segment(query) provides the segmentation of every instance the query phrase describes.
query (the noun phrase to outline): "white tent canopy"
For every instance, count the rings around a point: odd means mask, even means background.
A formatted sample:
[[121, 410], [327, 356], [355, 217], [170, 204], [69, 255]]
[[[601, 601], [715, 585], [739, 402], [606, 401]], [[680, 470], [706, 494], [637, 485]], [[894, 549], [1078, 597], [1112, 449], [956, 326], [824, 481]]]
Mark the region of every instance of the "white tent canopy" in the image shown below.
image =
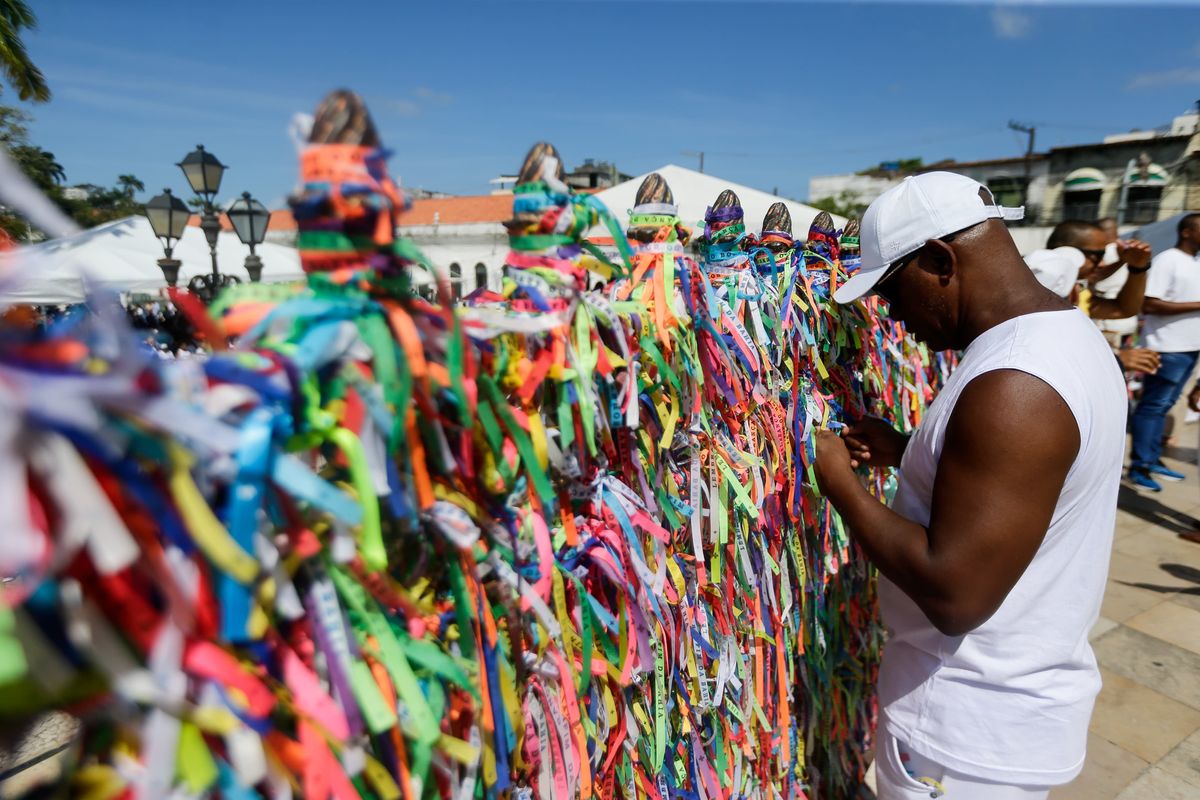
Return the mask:
[[[655, 169], [669, 184], [679, 209], [679, 216], [684, 225], [694, 228], [696, 236], [702, 233], [705, 212], [723, 190], [730, 189], [737, 193], [744, 211], [747, 230], [758, 233], [767, 210], [773, 203], [781, 201], [788, 207], [793, 221], [793, 232], [799, 240], [804, 238], [819, 209], [716, 177], [671, 164]], [[641, 175], [600, 192], [596, 196], [612, 211], [623, 226], [628, 223], [628, 212], [634, 206], [637, 191], [646, 175]], [[839, 227], [844, 226], [846, 219], [834, 216], [834, 222]]]
[[[70, 304], [82, 302], [88, 292], [99, 289], [120, 292], [154, 293], [167, 285], [157, 262], [163, 255], [162, 248], [145, 217], [127, 217], [69, 236], [19, 248], [0, 257], [0, 302], [22, 304]], [[193, 276], [210, 272], [211, 266], [208, 244], [201, 230], [189, 227], [176, 245], [172, 256], [181, 261], [178, 284], [183, 287]], [[303, 274], [296, 249], [271, 243], [256, 246], [256, 253], [263, 260], [262, 282], [287, 282], [303, 279]], [[249, 281], [243, 262], [250, 251], [231, 231], [219, 234], [217, 249], [220, 272]]]

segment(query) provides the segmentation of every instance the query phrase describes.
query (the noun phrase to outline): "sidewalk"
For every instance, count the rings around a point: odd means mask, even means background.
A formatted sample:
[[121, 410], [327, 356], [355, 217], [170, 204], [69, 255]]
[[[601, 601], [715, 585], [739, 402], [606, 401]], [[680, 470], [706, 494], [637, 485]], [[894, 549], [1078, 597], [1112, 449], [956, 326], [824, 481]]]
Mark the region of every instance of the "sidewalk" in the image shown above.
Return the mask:
[[[1162, 494], [1140, 495], [1122, 486], [1108, 585], [1100, 617], [1091, 636], [1104, 683], [1091, 724], [1087, 759], [1083, 773], [1073, 783], [1052, 792], [1051, 800], [1193, 800], [1200, 797], [1200, 546], [1176, 538], [1178, 532], [1192, 528], [1192, 517], [1200, 517], [1200, 479], [1197, 475], [1195, 447], [1176, 448], [1165, 463], [1189, 476], [1183, 483], [1165, 484]], [[1194, 443], [1198, 431], [1194, 425], [1178, 425], [1178, 440]]]

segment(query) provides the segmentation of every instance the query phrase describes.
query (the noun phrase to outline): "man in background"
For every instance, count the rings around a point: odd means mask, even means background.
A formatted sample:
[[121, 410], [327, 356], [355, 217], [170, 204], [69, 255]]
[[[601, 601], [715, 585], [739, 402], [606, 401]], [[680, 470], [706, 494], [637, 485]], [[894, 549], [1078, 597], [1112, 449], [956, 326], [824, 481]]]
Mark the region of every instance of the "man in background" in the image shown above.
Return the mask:
[[[1125, 267], [1128, 277], [1113, 298], [1091, 297], [1085, 310], [1093, 320], [1109, 320], [1136, 317], [1142, 308], [1147, 277], [1152, 255], [1149, 245], [1137, 240], [1119, 240], [1115, 240], [1117, 263]], [[1090, 281], [1098, 274], [1103, 274], [1110, 237], [1099, 224], [1080, 220], [1069, 220], [1061, 223], [1052, 230], [1047, 242], [1047, 248], [1073, 247], [1083, 253], [1085, 261], [1078, 274], [1079, 280]]]
[[1132, 418], [1132, 448], [1129, 480], [1139, 491], [1150, 492], [1162, 491], [1158, 480], [1181, 481], [1185, 476], [1161, 464], [1162, 440], [1167, 414], [1178, 399], [1200, 356], [1200, 263], [1196, 257], [1200, 249], [1200, 214], [1188, 214], [1177, 223], [1177, 244], [1154, 258], [1143, 305], [1144, 319], [1144, 345], [1160, 354], [1161, 366], [1155, 374], [1146, 376], [1141, 397]]
[[[1103, 322], [1132, 316], [1135, 332], [1138, 312], [1142, 305], [1147, 272], [1151, 259], [1150, 246], [1136, 240], [1114, 240], [1108, 244], [1108, 235], [1099, 224], [1072, 219], [1059, 224], [1051, 233], [1045, 249], [1035, 251], [1025, 256], [1025, 261], [1041, 284], [1083, 310], [1103, 329]], [[1145, 348], [1122, 347], [1121, 337], [1110, 338], [1107, 333], [1106, 338], [1125, 371], [1153, 373], [1159, 366], [1159, 354]], [[1105, 261], [1111, 261], [1125, 273], [1126, 277], [1111, 297], [1081, 296], [1078, 285], [1107, 269], [1110, 276], [1114, 270], [1112, 264], [1105, 266]], [[1132, 266], [1132, 273], [1126, 265], [1127, 260]]]
[[[1129, 271], [1119, 253], [1118, 244], [1119, 238], [1116, 219], [1112, 217], [1107, 217], [1097, 221], [1106, 238], [1106, 247], [1104, 259], [1100, 265], [1092, 274], [1089, 280], [1089, 285], [1094, 297], [1110, 300], [1116, 299], [1119, 292], [1124, 287], [1129, 276]], [[1125, 338], [1137, 334], [1138, 324], [1138, 316], [1134, 314], [1123, 318], [1110, 319], [1094, 317], [1098, 326], [1114, 349], [1118, 348], [1125, 343]]]

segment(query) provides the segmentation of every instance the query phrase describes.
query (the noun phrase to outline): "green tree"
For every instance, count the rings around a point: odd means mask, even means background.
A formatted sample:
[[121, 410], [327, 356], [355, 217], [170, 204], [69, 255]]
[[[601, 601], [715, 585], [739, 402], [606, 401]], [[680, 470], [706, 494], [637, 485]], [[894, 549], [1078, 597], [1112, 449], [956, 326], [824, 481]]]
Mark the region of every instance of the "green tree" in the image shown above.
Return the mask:
[[[137, 191], [144, 191], [144, 183], [133, 174], [120, 174], [112, 187], [81, 184], [75, 187], [84, 190], [84, 198], [67, 197], [62, 187], [68, 180], [64, 168], [58, 161], [54, 154], [34, 144], [29, 138], [28, 125], [30, 117], [19, 109], [0, 105], [0, 145], [6, 148], [16, 164], [46, 196], [82, 227], [90, 227], [106, 222], [142, 213], [142, 206], [134, 198]], [[29, 238], [32, 231], [27, 223], [0, 206], [0, 227], [19, 242]]]
[[32, 62], [21, 38], [22, 30], [30, 30], [36, 27], [36, 17], [24, 0], [0, 0], [0, 71], [10, 86], [15, 88], [21, 101], [47, 102], [52, 95], [42, 73]]
[[35, 145], [23, 144], [9, 147], [9, 152], [13, 159], [38, 187], [49, 194], [66, 180], [65, 170], [57, 161], [54, 154]]
[[50, 193], [65, 180], [65, 171], [54, 155], [30, 142], [28, 132], [29, 115], [19, 109], [7, 106], [0, 106], [0, 144], [6, 148], [13, 160], [34, 183], [45, 192]]
[[135, 176], [131, 174], [124, 174], [117, 177], [117, 185], [128, 199], [132, 200], [136, 192], [145, 191], [144, 183]]
[[826, 211], [833, 215], [848, 218], [861, 217], [869, 204], [860, 201], [859, 197], [855, 192], [843, 191], [835, 197], [826, 197], [811, 201], [807, 204], [817, 209]]
[[0, 105], [0, 145], [10, 147], [28, 143], [28, 125], [31, 117], [18, 108]]

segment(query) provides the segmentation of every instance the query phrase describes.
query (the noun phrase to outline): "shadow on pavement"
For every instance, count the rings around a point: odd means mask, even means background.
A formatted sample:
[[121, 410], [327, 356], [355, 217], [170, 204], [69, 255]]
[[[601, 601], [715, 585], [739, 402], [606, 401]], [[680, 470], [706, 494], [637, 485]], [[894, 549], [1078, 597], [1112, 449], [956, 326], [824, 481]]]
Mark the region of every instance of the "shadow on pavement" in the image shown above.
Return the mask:
[[1195, 584], [1191, 587], [1181, 588], [1177, 586], [1163, 586], [1141, 582], [1117, 581], [1117, 583], [1158, 593], [1192, 595], [1200, 596], [1200, 569], [1186, 565], [1173, 563], [1165, 563], [1160, 565], [1160, 569], [1175, 579]]
[[1172, 445], [1164, 449], [1164, 455], [1170, 458], [1190, 464], [1196, 464], [1200, 454], [1200, 450], [1193, 446], [1180, 446]]
[[1194, 517], [1171, 508], [1158, 501], [1151, 496], [1140, 494], [1123, 483], [1119, 488], [1118, 507], [1124, 511], [1146, 521], [1175, 533], [1179, 533], [1196, 530], [1199, 525]]

